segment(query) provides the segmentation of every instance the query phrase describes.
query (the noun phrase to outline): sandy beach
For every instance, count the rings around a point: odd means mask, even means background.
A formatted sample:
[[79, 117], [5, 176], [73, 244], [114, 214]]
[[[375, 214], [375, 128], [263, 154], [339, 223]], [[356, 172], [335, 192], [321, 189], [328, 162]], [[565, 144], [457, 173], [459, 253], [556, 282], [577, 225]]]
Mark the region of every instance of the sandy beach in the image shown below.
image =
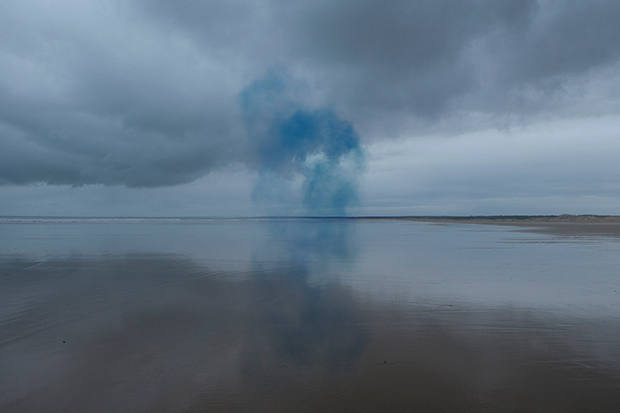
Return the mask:
[[525, 231], [569, 236], [574, 235], [592, 236], [596, 235], [609, 236], [620, 236], [620, 215], [577, 215], [563, 214], [561, 215], [541, 215], [537, 216], [527, 215], [503, 216], [414, 216], [392, 217], [365, 217], [361, 219], [387, 219], [435, 223], [460, 223], [465, 224], [488, 225], [514, 226], [523, 227]]
[[[368, 219], [231, 220], [105, 219], [6, 219], [0, 226], [0, 384], [0, 411], [49, 412], [280, 412], [299, 411], [548, 412], [620, 412], [620, 318], [618, 269], [619, 237], [573, 235], [587, 228], [619, 228], [618, 223], [540, 222], [541, 218], [430, 218]], [[568, 236], [530, 231], [552, 231], [566, 227]], [[456, 225], [452, 222], [504, 225]]]

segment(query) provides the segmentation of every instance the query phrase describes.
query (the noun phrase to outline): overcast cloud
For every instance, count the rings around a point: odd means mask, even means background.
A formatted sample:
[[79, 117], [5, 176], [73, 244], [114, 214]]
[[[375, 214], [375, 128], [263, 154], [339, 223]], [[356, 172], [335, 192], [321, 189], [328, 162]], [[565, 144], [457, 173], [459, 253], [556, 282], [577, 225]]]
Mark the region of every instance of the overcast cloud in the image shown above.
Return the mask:
[[508, 130], [530, 124], [620, 115], [620, 2], [614, 0], [513, 0], [330, 1], [238, 0], [217, 1], [111, 0], [68, 1], [5, 0], [0, 3], [0, 182], [6, 190], [16, 185], [95, 185], [149, 188], [189, 184], [224, 168], [241, 168], [247, 176], [262, 172], [257, 162], [257, 137], [246, 129], [240, 99], [242, 92], [275, 70], [296, 81], [295, 106], [309, 113], [327, 111], [353, 127], [363, 146], [371, 152], [385, 142], [411, 142], [434, 135], [442, 148], [446, 139], [489, 130]]

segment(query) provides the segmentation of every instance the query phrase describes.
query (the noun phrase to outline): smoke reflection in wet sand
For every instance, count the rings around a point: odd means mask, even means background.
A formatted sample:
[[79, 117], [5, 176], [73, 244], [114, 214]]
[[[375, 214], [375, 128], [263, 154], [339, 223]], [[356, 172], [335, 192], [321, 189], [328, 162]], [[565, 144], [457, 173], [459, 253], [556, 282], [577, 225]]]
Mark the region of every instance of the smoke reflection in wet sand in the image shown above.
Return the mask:
[[[298, 232], [272, 227], [264, 235], [270, 239], [286, 239], [289, 260], [259, 261], [256, 255], [247, 261], [248, 269], [222, 270], [222, 263], [210, 267], [208, 259], [175, 253], [126, 251], [121, 253], [48, 254], [44, 257], [5, 253], [1, 258], [0, 359], [0, 411], [46, 412], [241, 411], [543, 411], [547, 412], [620, 411], [620, 340], [617, 306], [606, 312], [566, 312], [564, 307], [501, 305], [472, 300], [455, 300], [440, 294], [373, 294], [368, 291], [385, 289], [385, 282], [400, 286], [400, 279], [356, 273], [356, 264], [368, 259], [368, 250], [345, 240], [348, 229], [337, 229], [333, 249], [327, 241], [325, 227]], [[355, 234], [364, 243], [367, 231]], [[212, 227], [200, 231], [209, 238]], [[290, 248], [309, 251], [310, 257]], [[486, 288], [478, 278], [476, 288]], [[401, 271], [416, 272], [415, 266]], [[579, 248], [593, 248], [587, 242]]]

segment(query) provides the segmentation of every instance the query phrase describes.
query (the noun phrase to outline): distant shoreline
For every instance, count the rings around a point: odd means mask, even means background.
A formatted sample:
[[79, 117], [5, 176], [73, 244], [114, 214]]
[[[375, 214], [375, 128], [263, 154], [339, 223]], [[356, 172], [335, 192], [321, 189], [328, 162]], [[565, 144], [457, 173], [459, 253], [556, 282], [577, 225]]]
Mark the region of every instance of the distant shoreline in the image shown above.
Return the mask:
[[576, 215], [565, 214], [561, 215], [502, 215], [480, 216], [369, 216], [357, 217], [360, 219], [380, 219], [401, 220], [431, 222], [449, 222], [480, 223], [505, 224], [509, 225], [518, 224], [523, 224], [574, 223], [601, 224], [620, 224], [620, 215]]
[[396, 216], [324, 216], [316, 215], [300, 216], [294, 215], [272, 216], [168, 216], [26, 216], [0, 215], [0, 219], [13, 220], [118, 220], [225, 220], [250, 219], [344, 219], [367, 220], [401, 220], [431, 222], [451, 222], [478, 223], [508, 224], [553, 223], [587, 223], [620, 224], [620, 215], [603, 215], [585, 214], [577, 215], [564, 214], [560, 215], [496, 215], [460, 216], [440, 215], [418, 216], [414, 215]]
[[523, 231], [554, 234], [559, 235], [600, 235], [620, 237], [620, 215], [596, 215], [590, 214], [576, 215], [565, 214], [561, 215], [502, 215], [480, 216], [351, 216], [347, 217], [303, 216], [280, 216], [244, 217], [34, 217], [0, 216], [0, 224], [14, 224], [24, 223], [28, 224], [45, 223], [70, 223], [88, 221], [103, 224], [110, 222], [148, 222], [153, 221], [174, 222], [209, 221], [264, 220], [295, 220], [299, 219], [312, 220], [322, 220], [399, 221], [422, 222], [437, 224], [467, 224], [521, 227]]
[[620, 215], [576, 215], [564, 214], [562, 215], [511, 215], [501, 216], [412, 216], [390, 217], [362, 217], [358, 219], [369, 220], [396, 220], [435, 223], [452, 223], [507, 226], [515, 226], [522, 227], [529, 232], [548, 233], [558, 235], [593, 235], [620, 236]]

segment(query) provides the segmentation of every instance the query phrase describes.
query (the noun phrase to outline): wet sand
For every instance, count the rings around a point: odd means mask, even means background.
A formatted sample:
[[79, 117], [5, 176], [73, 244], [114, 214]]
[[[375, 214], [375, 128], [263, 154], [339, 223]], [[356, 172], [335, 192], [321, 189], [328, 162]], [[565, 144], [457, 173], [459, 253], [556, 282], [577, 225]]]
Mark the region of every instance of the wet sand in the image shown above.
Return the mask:
[[[229, 281], [226, 274], [216, 273], [189, 261], [167, 256], [135, 256], [55, 260], [43, 262], [5, 261], [2, 266], [46, 289], [41, 298], [21, 301], [29, 311], [3, 323], [3, 340], [0, 346], [3, 365], [1, 412], [103, 412], [304, 411], [545, 412], [620, 411], [620, 335], [613, 320], [582, 320], [543, 311], [514, 308], [487, 308], [464, 304], [399, 302], [387, 303], [357, 296], [350, 288], [336, 284], [312, 286], [302, 268], [261, 272], [244, 281]], [[61, 285], [49, 282], [49, 278], [64, 279]], [[124, 275], [144, 277], [123, 280]]]
[[557, 236], [453, 225], [385, 221], [351, 222], [309, 222], [268, 224], [236, 222], [54, 224], [0, 227], [7, 234], [0, 260], [0, 412], [260, 412], [317, 411], [524, 412], [620, 412], [620, 282], [617, 277], [618, 247], [617, 239], [556, 240]]

